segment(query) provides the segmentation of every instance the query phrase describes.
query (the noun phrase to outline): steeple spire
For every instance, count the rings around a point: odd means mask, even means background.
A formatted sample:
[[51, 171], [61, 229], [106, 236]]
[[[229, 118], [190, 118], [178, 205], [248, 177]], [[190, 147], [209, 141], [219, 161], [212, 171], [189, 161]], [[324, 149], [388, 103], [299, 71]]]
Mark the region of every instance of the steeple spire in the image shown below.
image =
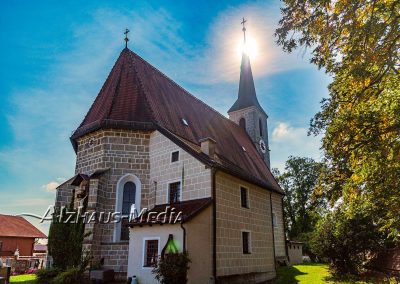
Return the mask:
[[[252, 72], [249, 55], [245, 53], [245, 48], [243, 48], [240, 75], [240, 81], [239, 85], [238, 98], [232, 107], [228, 111], [228, 113], [242, 109], [252, 106], [257, 106], [262, 110], [257, 98], [256, 93]], [[242, 29], [244, 36], [244, 46], [246, 43], [246, 29], [245, 24], [247, 21], [244, 17], [241, 23], [243, 27]]]
[[247, 22], [244, 17], [241, 22], [243, 35], [243, 45], [239, 84], [238, 97], [234, 104], [228, 111], [229, 118], [240, 126], [245, 130], [252, 140], [259, 153], [268, 167], [270, 167], [270, 157], [268, 139], [268, 131], [267, 122], [268, 116], [259, 103], [257, 98], [251, 66], [250, 59], [245, 47], [246, 43], [246, 30], [245, 23]]

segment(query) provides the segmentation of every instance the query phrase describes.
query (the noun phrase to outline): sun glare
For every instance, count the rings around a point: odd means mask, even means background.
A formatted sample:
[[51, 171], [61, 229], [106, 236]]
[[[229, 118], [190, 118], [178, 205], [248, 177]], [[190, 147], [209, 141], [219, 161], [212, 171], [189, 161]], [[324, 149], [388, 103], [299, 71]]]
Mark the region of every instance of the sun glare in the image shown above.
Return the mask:
[[239, 42], [237, 49], [238, 55], [241, 56], [243, 51], [247, 55], [252, 59], [254, 59], [258, 54], [258, 47], [256, 41], [252, 38], [248, 38], [247, 40], [246, 38], [246, 43], [245, 43], [242, 41]]

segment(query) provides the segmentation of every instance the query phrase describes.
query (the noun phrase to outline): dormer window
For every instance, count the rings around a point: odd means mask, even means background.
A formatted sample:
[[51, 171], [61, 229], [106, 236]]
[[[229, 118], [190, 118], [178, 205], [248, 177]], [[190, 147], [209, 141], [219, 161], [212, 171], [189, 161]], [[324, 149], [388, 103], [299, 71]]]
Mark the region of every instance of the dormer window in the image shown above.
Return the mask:
[[185, 126], [189, 126], [189, 125], [186, 119], [182, 118], [182, 122]]
[[173, 163], [179, 161], [179, 151], [175, 151], [171, 153], [171, 163]]

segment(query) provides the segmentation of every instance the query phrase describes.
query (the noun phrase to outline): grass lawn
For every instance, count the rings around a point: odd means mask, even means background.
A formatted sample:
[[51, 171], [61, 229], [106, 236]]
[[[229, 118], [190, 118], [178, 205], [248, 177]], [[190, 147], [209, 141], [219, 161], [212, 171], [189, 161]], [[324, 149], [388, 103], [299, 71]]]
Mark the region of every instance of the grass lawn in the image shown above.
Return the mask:
[[14, 283], [29, 284], [36, 284], [36, 275], [34, 274], [23, 274], [25, 275], [11, 276], [10, 279], [10, 283]]
[[327, 264], [319, 264], [311, 263], [313, 264], [294, 265], [296, 266], [278, 267], [278, 277], [276, 283], [279, 284], [310, 284], [329, 283], [348, 284], [352, 283], [356, 284], [375, 283], [397, 283], [395, 282], [384, 282], [381, 280], [377, 282], [375, 281], [369, 281], [341, 280], [334, 279], [330, 273], [329, 268]]

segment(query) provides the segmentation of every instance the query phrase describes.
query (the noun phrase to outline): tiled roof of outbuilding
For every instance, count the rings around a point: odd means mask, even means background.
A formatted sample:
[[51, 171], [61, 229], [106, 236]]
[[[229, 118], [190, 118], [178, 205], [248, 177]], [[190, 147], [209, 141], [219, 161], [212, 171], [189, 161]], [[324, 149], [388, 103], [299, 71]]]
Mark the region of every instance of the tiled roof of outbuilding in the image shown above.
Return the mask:
[[21, 216], [17, 216], [5, 215], [0, 214], [0, 237], [16, 237], [39, 238], [47, 238], [47, 236]]
[[[92, 131], [103, 128], [157, 129], [170, 138], [181, 143], [181, 146], [203, 161], [216, 166], [234, 175], [261, 186], [278, 192], [283, 193], [246, 131], [185, 90], [157, 69], [129, 49], [125, 48], [120, 55], [98, 95], [81, 124], [71, 137], [75, 148], [76, 139]], [[199, 139], [210, 137], [216, 141], [216, 151], [217, 157], [214, 161], [201, 152]]]
[[128, 226], [143, 225], [147, 224], [162, 223], [162, 219], [165, 217], [161, 217], [160, 220], [157, 220], [157, 215], [164, 212], [166, 213], [166, 220], [168, 221], [172, 220], [173, 221], [177, 218], [179, 213], [182, 215], [179, 216], [182, 223], [186, 222], [190, 220], [206, 208], [212, 203], [212, 198], [202, 198], [200, 199], [195, 199], [183, 201], [177, 203], [171, 204], [161, 204], [157, 205], [150, 210], [145, 213], [141, 216], [137, 217], [135, 220], [128, 223]]

